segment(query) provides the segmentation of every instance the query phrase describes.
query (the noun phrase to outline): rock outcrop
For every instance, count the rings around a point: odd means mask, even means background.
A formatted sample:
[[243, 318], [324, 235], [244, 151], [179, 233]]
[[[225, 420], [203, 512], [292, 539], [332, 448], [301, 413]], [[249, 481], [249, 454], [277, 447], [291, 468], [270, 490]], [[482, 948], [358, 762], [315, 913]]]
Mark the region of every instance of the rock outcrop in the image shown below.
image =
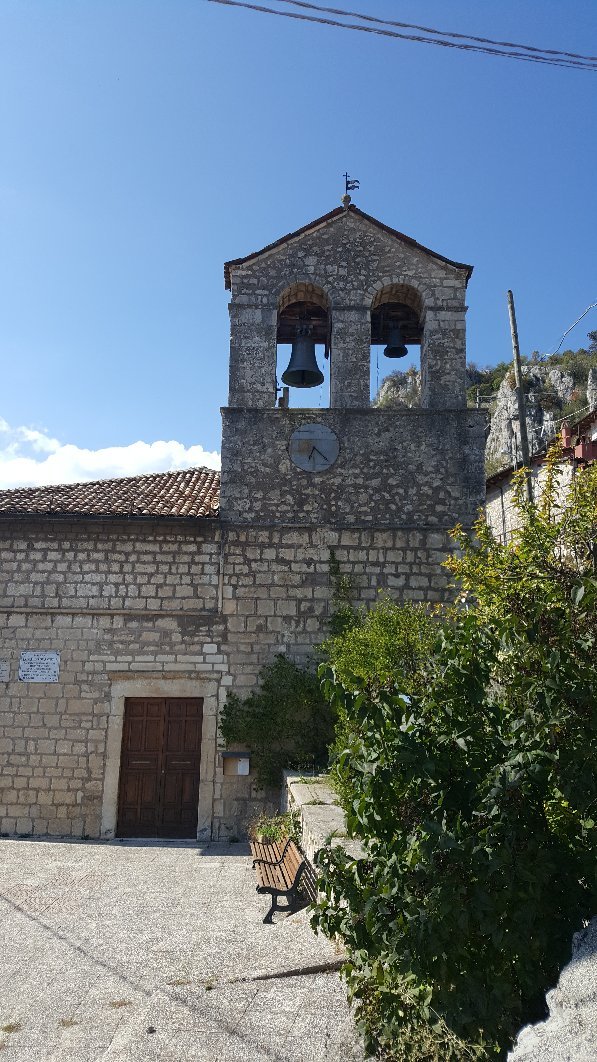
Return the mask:
[[[557, 435], [563, 417], [571, 406], [597, 409], [597, 368], [590, 368], [585, 382], [578, 383], [570, 372], [546, 362], [522, 366], [527, 409], [527, 431], [531, 453], [539, 450]], [[495, 471], [521, 459], [517, 400], [514, 388], [514, 374], [512, 369], [504, 378], [489, 405], [490, 425], [486, 448], [486, 463], [488, 471]], [[393, 372], [382, 383], [373, 404], [382, 407], [413, 408], [420, 404], [420, 372], [413, 367], [404, 372]], [[482, 384], [487, 374], [471, 365], [467, 370], [467, 389]]]
[[[540, 449], [557, 434], [563, 408], [570, 404], [575, 394], [575, 385], [572, 375], [558, 368], [550, 368], [544, 365], [523, 366], [523, 384], [526, 396], [527, 416], [527, 430], [530, 453]], [[518, 410], [513, 372], [505, 377], [500, 386], [491, 413], [491, 424], [486, 446], [486, 463], [491, 470], [521, 459]]]
[[587, 400], [591, 411], [597, 409], [597, 368], [591, 368], [588, 373], [587, 394]]
[[392, 373], [383, 380], [378, 393], [373, 404], [380, 407], [412, 408], [420, 405], [421, 383], [420, 372], [413, 368], [405, 372], [396, 371]]
[[544, 1022], [523, 1028], [512, 1052], [508, 1056], [508, 1062], [594, 1062], [597, 1054], [597, 919], [593, 919], [585, 929], [574, 935], [571, 960], [561, 973], [557, 987], [548, 993], [546, 999], [549, 1010], [549, 1018]]

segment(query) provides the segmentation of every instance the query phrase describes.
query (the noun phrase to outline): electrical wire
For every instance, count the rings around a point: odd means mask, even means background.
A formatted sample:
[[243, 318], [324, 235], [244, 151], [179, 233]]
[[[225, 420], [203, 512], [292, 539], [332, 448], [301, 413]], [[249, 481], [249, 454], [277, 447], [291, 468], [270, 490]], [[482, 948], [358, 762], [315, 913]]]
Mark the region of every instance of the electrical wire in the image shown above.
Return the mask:
[[[561, 338], [558, 347], [552, 352], [552, 356], [558, 353], [565, 338], [588, 313], [597, 306], [597, 301], [589, 305], [583, 312], [564, 333]], [[544, 355], [546, 358], [548, 355]]]
[[[369, 33], [390, 38], [406, 40], [469, 52], [492, 55], [551, 66], [597, 72], [597, 62], [594, 57], [566, 58], [564, 53], [546, 50], [531, 50], [532, 46], [524, 45], [515, 45], [520, 51], [513, 51], [511, 45], [504, 49], [500, 46], [491, 46], [447, 40], [439, 35], [443, 32], [438, 30], [428, 31], [438, 35], [437, 37], [406, 33], [370, 25], [362, 25], [309, 14], [303, 14], [297, 11], [282, 11], [260, 4], [252, 3], [247, 0], [206, 0], [206, 2], [294, 19], [339, 28]], [[356, 17], [363, 20], [373, 21], [372, 16], [339, 12], [346, 17]], [[292, 3], [296, 6], [299, 2], [303, 7], [307, 6], [304, 0], [278, 0], [284, 3]], [[332, 9], [320, 8], [315, 5], [309, 5], [312, 9], [324, 11]], [[385, 21], [376, 19], [380, 24]], [[576, 53], [567, 53], [571, 56]]]
[[276, 0], [280, 3], [290, 4], [297, 7], [348, 17], [353, 17], [364, 21], [403, 28], [416, 30], [436, 35], [496, 46], [502, 48], [515, 48], [550, 55], [579, 59], [585, 61], [597, 62], [597, 56], [586, 56], [581, 54], [553, 49], [538, 48], [534, 46], [505, 41], [500, 41], [456, 32], [441, 30], [425, 26], [397, 21], [345, 10], [310, 3], [305, 0]]

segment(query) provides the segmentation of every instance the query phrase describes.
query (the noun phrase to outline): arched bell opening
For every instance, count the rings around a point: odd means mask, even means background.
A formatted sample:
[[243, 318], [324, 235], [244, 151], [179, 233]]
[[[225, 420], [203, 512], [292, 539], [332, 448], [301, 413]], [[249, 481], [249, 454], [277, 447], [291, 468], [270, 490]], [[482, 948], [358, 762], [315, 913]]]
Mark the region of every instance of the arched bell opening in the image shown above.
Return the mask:
[[284, 291], [279, 301], [277, 331], [277, 371], [278, 405], [287, 403], [294, 408], [315, 408], [329, 405], [329, 358], [331, 334], [329, 299], [323, 290], [315, 285], [306, 283], [296, 283]]
[[420, 294], [407, 285], [394, 284], [383, 288], [374, 298], [371, 308], [371, 395], [372, 403], [381, 407], [398, 406], [412, 407], [420, 405], [420, 349], [423, 336], [423, 303]]

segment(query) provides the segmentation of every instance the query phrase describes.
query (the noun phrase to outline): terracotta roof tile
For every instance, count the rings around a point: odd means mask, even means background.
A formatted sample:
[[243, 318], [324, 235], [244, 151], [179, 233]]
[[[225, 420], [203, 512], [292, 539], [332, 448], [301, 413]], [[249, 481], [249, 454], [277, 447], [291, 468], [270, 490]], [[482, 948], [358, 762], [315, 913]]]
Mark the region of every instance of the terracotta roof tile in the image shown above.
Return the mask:
[[219, 472], [205, 468], [192, 468], [187, 470], [53, 486], [0, 490], [0, 516], [41, 515], [61, 516], [158, 517], [206, 518], [218, 516], [220, 479]]

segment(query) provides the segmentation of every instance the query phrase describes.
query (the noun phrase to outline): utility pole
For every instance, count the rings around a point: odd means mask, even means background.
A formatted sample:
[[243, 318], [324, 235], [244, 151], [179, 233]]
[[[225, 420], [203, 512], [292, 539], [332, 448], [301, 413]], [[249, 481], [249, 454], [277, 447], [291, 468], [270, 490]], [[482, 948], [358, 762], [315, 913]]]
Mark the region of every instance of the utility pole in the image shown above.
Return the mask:
[[526, 416], [526, 405], [523, 385], [520, 355], [513, 294], [509, 289], [507, 294], [513, 352], [513, 356], [519, 424], [521, 456], [523, 466], [527, 469], [526, 478], [526, 488], [528, 501], [532, 502], [533, 498]]

